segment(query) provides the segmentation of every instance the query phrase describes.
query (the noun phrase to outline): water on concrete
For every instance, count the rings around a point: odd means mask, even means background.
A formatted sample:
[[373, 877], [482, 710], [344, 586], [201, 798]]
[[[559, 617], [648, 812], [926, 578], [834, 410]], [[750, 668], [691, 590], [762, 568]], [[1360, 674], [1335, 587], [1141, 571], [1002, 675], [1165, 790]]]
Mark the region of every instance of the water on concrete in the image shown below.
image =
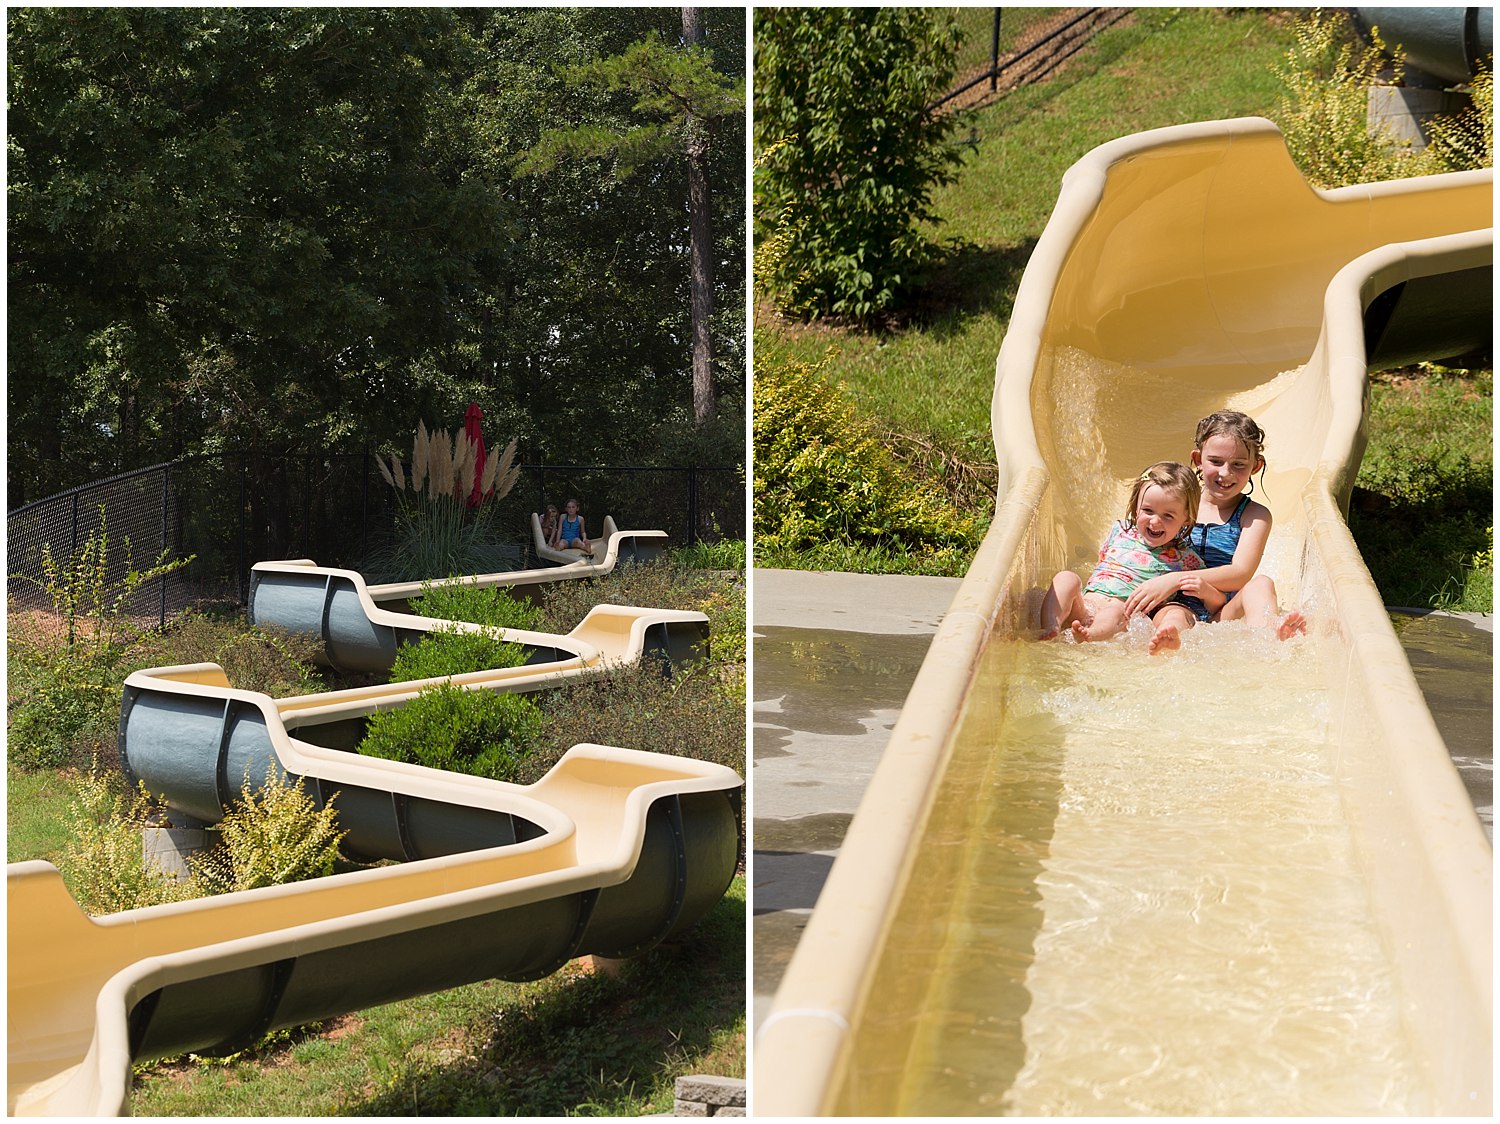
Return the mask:
[[930, 643], [929, 634], [871, 634], [778, 627], [757, 627], [754, 634], [753, 825], [753, 931], [756, 1025], [761, 1020], [804, 927]]
[[1392, 613], [1392, 619], [1419, 684], [1487, 834], [1493, 839], [1493, 646], [1492, 617], [1438, 613], [1415, 615]]

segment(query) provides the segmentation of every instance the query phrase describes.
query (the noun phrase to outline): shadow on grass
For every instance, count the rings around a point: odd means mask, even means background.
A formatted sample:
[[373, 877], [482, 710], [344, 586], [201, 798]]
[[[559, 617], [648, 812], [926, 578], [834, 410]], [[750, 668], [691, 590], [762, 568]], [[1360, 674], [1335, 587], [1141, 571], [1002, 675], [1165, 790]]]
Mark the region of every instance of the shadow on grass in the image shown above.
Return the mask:
[[701, 1072], [706, 1057], [737, 1053], [738, 1067], [743, 1067], [745, 907], [743, 898], [725, 897], [697, 927], [672, 944], [620, 965], [617, 973], [555, 977], [552, 986], [496, 1010], [487, 1022], [470, 1026], [460, 1059], [445, 1065], [423, 1066], [400, 1072], [379, 1095], [337, 1107], [338, 1114], [385, 1116], [438, 1115], [556, 1116], [646, 1113], [653, 1090], [680, 1075]]
[[1416, 608], [1473, 608], [1461, 602], [1473, 555], [1490, 548], [1489, 521], [1491, 517], [1488, 508], [1454, 509], [1436, 512], [1422, 505], [1397, 502], [1374, 515], [1352, 510], [1349, 522], [1351, 532], [1386, 606]]
[[1036, 238], [1029, 238], [1016, 246], [985, 247], [970, 243], [951, 244], [943, 248], [942, 255], [926, 272], [925, 283], [906, 312], [907, 326], [921, 328], [937, 340], [947, 340], [961, 333], [970, 319], [980, 315], [991, 315], [1008, 322], [1022, 274], [1036, 245]]

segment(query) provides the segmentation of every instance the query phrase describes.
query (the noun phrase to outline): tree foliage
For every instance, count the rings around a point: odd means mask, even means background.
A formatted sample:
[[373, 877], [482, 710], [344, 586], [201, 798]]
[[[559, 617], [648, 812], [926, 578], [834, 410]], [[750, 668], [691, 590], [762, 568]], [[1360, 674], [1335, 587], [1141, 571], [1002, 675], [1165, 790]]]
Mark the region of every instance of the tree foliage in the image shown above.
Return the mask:
[[[644, 458], [659, 427], [690, 412], [686, 236], [680, 180], [664, 167], [623, 180], [608, 161], [560, 164], [546, 176], [520, 177], [514, 163], [551, 124], [629, 115], [628, 94], [569, 87], [565, 70], [671, 30], [677, 9], [33, 8], [9, 13], [10, 504], [116, 471], [202, 451], [395, 448], [414, 416], [451, 427], [476, 400], [500, 432], [521, 437], [524, 455], [577, 461], [582, 439], [595, 460]], [[742, 253], [743, 168], [715, 165], [722, 254]], [[739, 269], [725, 271], [721, 301], [733, 304]], [[726, 342], [726, 364], [743, 355], [743, 340]]]
[[932, 249], [920, 225], [934, 218], [930, 205], [933, 188], [951, 181], [962, 154], [952, 139], [955, 118], [927, 108], [946, 90], [954, 74], [958, 32], [938, 8], [770, 8], [756, 11], [757, 279], [782, 311], [798, 316], [834, 316], [868, 324], [897, 307], [913, 289]]

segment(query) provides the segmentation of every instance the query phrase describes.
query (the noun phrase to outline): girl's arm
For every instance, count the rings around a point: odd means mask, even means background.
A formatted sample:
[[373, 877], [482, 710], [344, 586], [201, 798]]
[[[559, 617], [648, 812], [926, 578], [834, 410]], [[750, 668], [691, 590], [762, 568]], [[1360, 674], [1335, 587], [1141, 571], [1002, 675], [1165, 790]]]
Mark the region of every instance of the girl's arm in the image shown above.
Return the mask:
[[1241, 515], [1241, 534], [1231, 562], [1227, 565], [1203, 569], [1194, 573], [1201, 578], [1226, 592], [1237, 592], [1250, 582], [1261, 562], [1272, 525], [1271, 513], [1262, 505], [1252, 501]]
[[1271, 513], [1262, 505], [1252, 501], [1241, 514], [1241, 534], [1230, 564], [1193, 571], [1179, 571], [1151, 578], [1133, 590], [1125, 605], [1127, 615], [1152, 611], [1183, 590], [1182, 582], [1191, 573], [1224, 593], [1237, 592], [1251, 580], [1261, 561], [1271, 528]]

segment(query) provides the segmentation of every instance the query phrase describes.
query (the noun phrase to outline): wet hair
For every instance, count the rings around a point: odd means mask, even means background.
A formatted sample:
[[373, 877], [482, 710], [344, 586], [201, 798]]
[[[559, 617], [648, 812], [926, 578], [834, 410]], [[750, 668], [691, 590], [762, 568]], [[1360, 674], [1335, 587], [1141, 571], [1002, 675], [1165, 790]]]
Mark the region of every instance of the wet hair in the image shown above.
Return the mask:
[[1186, 518], [1177, 538], [1183, 541], [1191, 529], [1201, 494], [1201, 484], [1196, 474], [1189, 466], [1176, 462], [1163, 461], [1155, 463], [1142, 472], [1134, 483], [1129, 498], [1126, 518], [1129, 525], [1134, 526], [1138, 515], [1140, 500], [1147, 487], [1154, 485], [1181, 498], [1184, 502]]
[[1251, 417], [1239, 411], [1225, 410], [1208, 415], [1198, 423], [1194, 441], [1195, 448], [1201, 450], [1206, 441], [1216, 436], [1229, 436], [1244, 445], [1250, 456], [1252, 463], [1264, 460], [1265, 433]]

